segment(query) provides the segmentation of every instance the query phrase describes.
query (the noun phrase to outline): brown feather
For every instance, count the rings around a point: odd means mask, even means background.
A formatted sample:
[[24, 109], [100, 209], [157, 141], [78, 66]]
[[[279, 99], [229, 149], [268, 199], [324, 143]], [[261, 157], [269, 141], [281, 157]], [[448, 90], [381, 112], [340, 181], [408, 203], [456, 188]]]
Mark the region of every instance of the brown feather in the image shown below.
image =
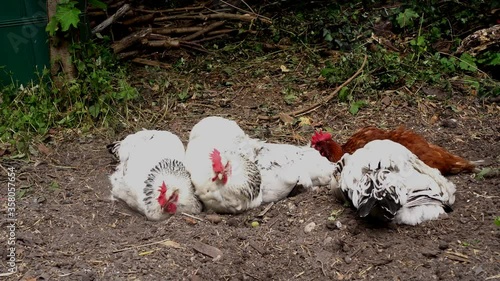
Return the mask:
[[425, 163], [431, 167], [436, 168], [444, 175], [455, 174], [462, 172], [473, 172], [477, 169], [475, 164], [449, 152], [441, 147], [430, 143], [421, 136], [410, 130], [400, 127], [395, 130], [384, 130], [374, 127], [365, 127], [356, 132], [342, 147], [343, 152], [351, 154], [358, 149], [363, 147], [369, 142], [375, 140], [388, 139], [397, 142], [406, 147], [420, 159]]

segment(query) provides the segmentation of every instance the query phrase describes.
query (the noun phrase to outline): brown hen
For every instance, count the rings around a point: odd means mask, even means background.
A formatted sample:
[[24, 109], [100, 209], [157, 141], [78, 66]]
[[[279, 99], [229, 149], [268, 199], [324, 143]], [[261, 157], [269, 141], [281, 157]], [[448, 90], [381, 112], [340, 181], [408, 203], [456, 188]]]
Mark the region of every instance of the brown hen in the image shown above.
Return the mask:
[[341, 146], [333, 140], [330, 134], [325, 132], [316, 132], [311, 139], [311, 146], [319, 151], [325, 157], [334, 162], [338, 162], [345, 153], [352, 153], [358, 149], [362, 148], [370, 141], [388, 139], [401, 144], [407, 148], [429, 166], [437, 169], [444, 175], [455, 174], [463, 172], [477, 172], [476, 163], [469, 161], [451, 153], [439, 146], [430, 143], [421, 136], [410, 130], [400, 127], [395, 130], [384, 130], [371, 126], [361, 129], [351, 136], [345, 144]]

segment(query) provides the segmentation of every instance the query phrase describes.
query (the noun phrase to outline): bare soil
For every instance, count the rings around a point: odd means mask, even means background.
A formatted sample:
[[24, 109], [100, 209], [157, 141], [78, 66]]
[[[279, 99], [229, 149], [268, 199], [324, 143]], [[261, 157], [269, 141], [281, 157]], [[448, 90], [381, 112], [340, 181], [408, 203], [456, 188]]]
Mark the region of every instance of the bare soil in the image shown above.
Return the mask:
[[[117, 134], [104, 134], [97, 130], [87, 134], [56, 132], [41, 145], [35, 143], [30, 161], [2, 159], [3, 168], [15, 167], [18, 192], [15, 248], [18, 271], [4, 280], [496, 280], [500, 279], [500, 228], [494, 224], [494, 218], [500, 215], [500, 180], [499, 176], [482, 179], [466, 174], [449, 177], [457, 186], [457, 198], [453, 211], [448, 217], [416, 226], [392, 225], [376, 225], [357, 218], [355, 212], [334, 199], [328, 190], [301, 193], [270, 206], [263, 206], [239, 215], [217, 215], [203, 213], [194, 218], [179, 214], [163, 222], [151, 222], [120, 204], [113, 205], [109, 200], [110, 188], [108, 177], [115, 165], [105, 148], [106, 144], [142, 127], [170, 130], [186, 140], [190, 129], [200, 118], [211, 115], [220, 115], [238, 120], [250, 135], [272, 141], [305, 144], [315, 128], [331, 128], [338, 139], [343, 141], [358, 128], [369, 124], [391, 129], [402, 124], [424, 135], [427, 139], [471, 160], [485, 159], [498, 168], [500, 151], [500, 109], [497, 104], [485, 102], [468, 93], [446, 93], [445, 98], [438, 90], [432, 98], [417, 89], [398, 89], [368, 98], [368, 104], [356, 116], [349, 113], [347, 104], [334, 100], [304, 116], [312, 125], [284, 124], [284, 120], [258, 121], [257, 115], [287, 112], [309, 104], [334, 90], [318, 76], [323, 62], [311, 63], [306, 55], [276, 52], [265, 57], [195, 57], [186, 53], [182, 57], [194, 66], [192, 71], [165, 71], [137, 68], [132, 76], [144, 99], [140, 106], [142, 111], [132, 111], [130, 118], [138, 121], [125, 124]], [[7, 257], [8, 220], [4, 220], [0, 232], [1, 257]], [[200, 247], [206, 244], [222, 251], [221, 257], [212, 257], [214, 251], [205, 253]], [[176, 96], [185, 89], [193, 96], [182, 104]], [[287, 105], [284, 96], [291, 91], [298, 99]], [[2, 168], [2, 195], [5, 199], [7, 179]], [[8, 258], [0, 261], [2, 272], [7, 272]], [[5, 200], [1, 204], [2, 215], [6, 219], [7, 205]], [[329, 216], [335, 211], [337, 224]], [[259, 227], [252, 227], [251, 222], [259, 222]], [[202, 66], [210, 64], [210, 72]], [[282, 70], [281, 65], [287, 66], [288, 72]]]

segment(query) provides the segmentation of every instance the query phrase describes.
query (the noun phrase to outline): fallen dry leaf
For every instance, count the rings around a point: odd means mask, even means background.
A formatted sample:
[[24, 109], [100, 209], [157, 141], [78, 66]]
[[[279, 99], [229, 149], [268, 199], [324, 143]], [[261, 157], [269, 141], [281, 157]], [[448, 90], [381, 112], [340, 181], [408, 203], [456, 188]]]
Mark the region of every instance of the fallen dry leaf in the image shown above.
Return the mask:
[[143, 256], [148, 255], [154, 252], [156, 250], [149, 250], [151, 251], [147, 251], [141, 252], [140, 251], [139, 256]]
[[212, 261], [217, 261], [221, 259], [223, 254], [221, 250], [217, 248], [198, 241], [194, 241], [193, 244], [193, 248], [198, 252], [208, 256], [212, 258], [214, 260]]
[[437, 115], [433, 115], [430, 119], [430, 124], [434, 124], [438, 121], [438, 117]]
[[39, 151], [40, 152], [45, 155], [46, 155], [46, 156], [51, 154], [51, 150], [46, 146], [42, 143], [39, 143], [37, 146], [37, 147]]
[[197, 221], [195, 219], [187, 217], [185, 217], [184, 220], [188, 223], [192, 225], [196, 225], [197, 223]]
[[293, 124], [294, 122], [294, 118], [289, 115], [285, 113], [280, 113], [279, 116], [280, 120], [286, 125], [287, 124]]
[[179, 249], [183, 247], [178, 243], [174, 241], [170, 240], [166, 240], [168, 241], [165, 241], [159, 244], [163, 244], [162, 245], [170, 247]]
[[389, 106], [391, 104], [392, 100], [389, 96], [385, 96], [385, 97], [381, 99], [381, 103], [385, 106]]
[[286, 66], [282, 65], [281, 64], [280, 68], [282, 72], [287, 73], [285, 72], [290, 72], [290, 71]]
[[311, 120], [309, 118], [305, 117], [299, 117], [299, 124], [300, 126], [311, 125]]

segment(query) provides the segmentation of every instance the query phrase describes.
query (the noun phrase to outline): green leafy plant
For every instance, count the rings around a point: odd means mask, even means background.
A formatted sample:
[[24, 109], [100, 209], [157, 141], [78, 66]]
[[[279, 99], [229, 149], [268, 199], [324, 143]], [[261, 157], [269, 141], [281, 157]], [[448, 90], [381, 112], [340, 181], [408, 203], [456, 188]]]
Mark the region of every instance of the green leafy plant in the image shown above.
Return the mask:
[[460, 59], [459, 65], [460, 69], [468, 71], [475, 72], [477, 71], [476, 59], [469, 54], [467, 53], [463, 53], [460, 57], [459, 61]]
[[495, 217], [494, 222], [495, 225], [499, 227], [500, 227], [500, 216], [496, 216], [498, 217]]
[[74, 44], [70, 49], [78, 74], [73, 81], [65, 81], [58, 87], [52, 87], [48, 70], [44, 70], [36, 82], [26, 85], [21, 85], [14, 82], [1, 88], [2, 96], [0, 106], [0, 141], [8, 144], [18, 152], [14, 157], [20, 155], [24, 157], [29, 150], [29, 145], [39, 137], [47, 133], [49, 129], [56, 127], [90, 127], [97, 123], [101, 125], [111, 124], [124, 113], [128, 113], [128, 101], [138, 98], [137, 90], [129, 84], [126, 69], [118, 63], [111, 50], [104, 45], [99, 45], [91, 41], [84, 44]]
[[353, 115], [356, 115], [359, 111], [359, 109], [367, 105], [367, 102], [363, 100], [358, 100], [360, 101], [356, 101], [350, 104], [349, 112]]
[[338, 217], [343, 213], [344, 209], [342, 207], [341, 209], [333, 210], [330, 215], [327, 219], [331, 221], [333, 221], [337, 220]]
[[184, 90], [178, 93], [177, 96], [179, 100], [179, 101], [184, 102], [188, 100], [191, 96], [189, 93], [188, 89]]
[[50, 34], [48, 35], [54, 36], [59, 29], [63, 32], [67, 32], [72, 25], [75, 29], [80, 21], [79, 15], [80, 17], [81, 12], [76, 6], [79, 2], [72, 0], [60, 0], [57, 5], [55, 14], [50, 20], [45, 30]]
[[[79, 1], [73, 0], [60, 0], [57, 4], [55, 14], [51, 18], [48, 23], [46, 29], [50, 36], [54, 36], [59, 30], [65, 34], [73, 28], [77, 28], [77, 27], [80, 22], [80, 16], [82, 12], [77, 6]], [[99, 0], [89, 0], [89, 4], [99, 9], [106, 10], [107, 8], [107, 4]]]
[[396, 21], [401, 28], [410, 27], [414, 25], [413, 23], [414, 19], [418, 18], [419, 16], [415, 11], [410, 8], [407, 8], [401, 13], [397, 16]]

